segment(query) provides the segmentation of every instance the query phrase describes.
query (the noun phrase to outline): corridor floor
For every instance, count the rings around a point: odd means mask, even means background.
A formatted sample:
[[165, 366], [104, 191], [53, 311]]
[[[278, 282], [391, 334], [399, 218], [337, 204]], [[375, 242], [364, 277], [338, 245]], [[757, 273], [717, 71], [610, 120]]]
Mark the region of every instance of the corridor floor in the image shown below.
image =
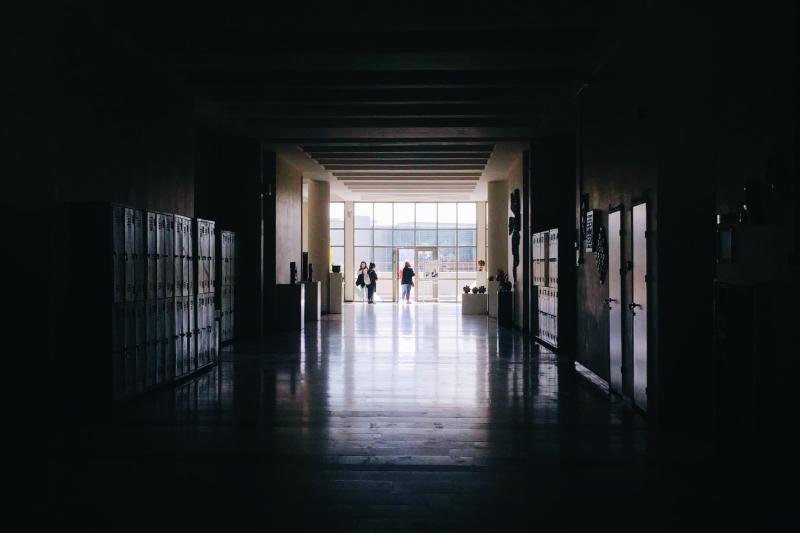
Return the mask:
[[64, 426], [49, 446], [48, 496], [40, 510], [61, 524], [76, 520], [88, 529], [145, 531], [193, 527], [275, 531], [500, 531], [503, 526], [532, 532], [538, 526], [556, 526], [556, 530], [583, 530], [617, 524], [616, 529], [672, 530], [700, 511], [709, 525], [720, 523], [717, 511], [731, 504], [714, 491], [712, 470], [703, 468], [702, 452], [690, 457], [667, 450], [648, 431], [644, 420], [624, 400], [608, 395], [549, 352], [484, 317], [462, 316], [457, 304], [345, 304], [343, 314], [307, 324], [305, 331], [272, 336], [263, 342], [241, 342], [225, 349], [219, 367], [176, 388], [159, 391], [115, 413], [111, 422]]

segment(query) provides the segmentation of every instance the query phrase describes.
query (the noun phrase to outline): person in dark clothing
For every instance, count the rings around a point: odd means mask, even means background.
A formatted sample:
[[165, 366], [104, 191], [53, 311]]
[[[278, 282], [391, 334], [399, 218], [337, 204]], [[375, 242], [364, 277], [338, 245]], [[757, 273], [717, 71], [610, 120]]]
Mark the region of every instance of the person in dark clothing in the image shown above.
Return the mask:
[[367, 273], [370, 281], [367, 285], [368, 297], [368, 303], [370, 304], [374, 303], [373, 298], [376, 291], [376, 284], [378, 277], [375, 271], [375, 263], [371, 262], [370, 261]]
[[410, 296], [411, 288], [413, 285], [413, 277], [415, 276], [415, 272], [411, 266], [409, 261], [406, 261], [402, 270], [401, 275], [401, 298], [405, 300], [406, 303], [410, 303]]

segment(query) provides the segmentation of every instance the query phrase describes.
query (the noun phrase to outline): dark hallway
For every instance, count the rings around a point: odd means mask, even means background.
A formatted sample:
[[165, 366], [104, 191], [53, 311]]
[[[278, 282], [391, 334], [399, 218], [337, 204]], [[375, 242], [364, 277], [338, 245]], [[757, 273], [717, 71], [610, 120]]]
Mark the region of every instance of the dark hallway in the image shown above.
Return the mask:
[[793, 2], [683, 5], [668, 2], [501, 2], [459, 2], [263, 4], [255, 7], [77, 2], [9, 7], [1, 219], [8, 231], [2, 268], [7, 303], [2, 421], [10, 440], [11, 507], [33, 524], [106, 531], [198, 529], [329, 531], [416, 531], [585, 530], [783, 530], [798, 519], [791, 486], [796, 454], [792, 432], [800, 245], [797, 113], [797, 7]]

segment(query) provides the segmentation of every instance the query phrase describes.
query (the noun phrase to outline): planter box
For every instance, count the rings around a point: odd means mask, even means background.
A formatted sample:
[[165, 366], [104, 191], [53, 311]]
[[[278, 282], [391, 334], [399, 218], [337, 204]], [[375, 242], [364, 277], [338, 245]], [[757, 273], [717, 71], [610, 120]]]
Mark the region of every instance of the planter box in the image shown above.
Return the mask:
[[497, 318], [497, 294], [499, 290], [500, 284], [498, 281], [489, 281], [487, 285], [488, 303], [488, 314], [490, 317]]
[[462, 315], [486, 315], [487, 311], [487, 294], [474, 294], [470, 293], [468, 294], [462, 294]]
[[513, 292], [509, 291], [500, 291], [498, 294], [497, 319], [499, 324], [505, 326], [513, 327], [514, 321]]
[[304, 317], [305, 321], [320, 321], [321, 317], [321, 281], [312, 281], [310, 282], [305, 282], [304, 295]]

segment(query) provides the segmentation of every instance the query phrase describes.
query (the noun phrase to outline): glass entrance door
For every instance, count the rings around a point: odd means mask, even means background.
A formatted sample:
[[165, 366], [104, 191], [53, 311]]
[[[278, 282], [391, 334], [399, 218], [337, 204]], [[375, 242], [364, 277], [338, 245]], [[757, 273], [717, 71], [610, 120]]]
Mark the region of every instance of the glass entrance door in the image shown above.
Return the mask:
[[434, 302], [438, 300], [438, 250], [434, 247], [417, 247], [415, 250], [416, 266], [415, 288], [416, 300], [419, 302], [429, 301]]
[[411, 267], [416, 270], [416, 256], [414, 248], [396, 248], [394, 256], [395, 257], [394, 272], [394, 283], [395, 287], [394, 292], [394, 301], [401, 301], [401, 291], [400, 274], [406, 261], [410, 262]]

